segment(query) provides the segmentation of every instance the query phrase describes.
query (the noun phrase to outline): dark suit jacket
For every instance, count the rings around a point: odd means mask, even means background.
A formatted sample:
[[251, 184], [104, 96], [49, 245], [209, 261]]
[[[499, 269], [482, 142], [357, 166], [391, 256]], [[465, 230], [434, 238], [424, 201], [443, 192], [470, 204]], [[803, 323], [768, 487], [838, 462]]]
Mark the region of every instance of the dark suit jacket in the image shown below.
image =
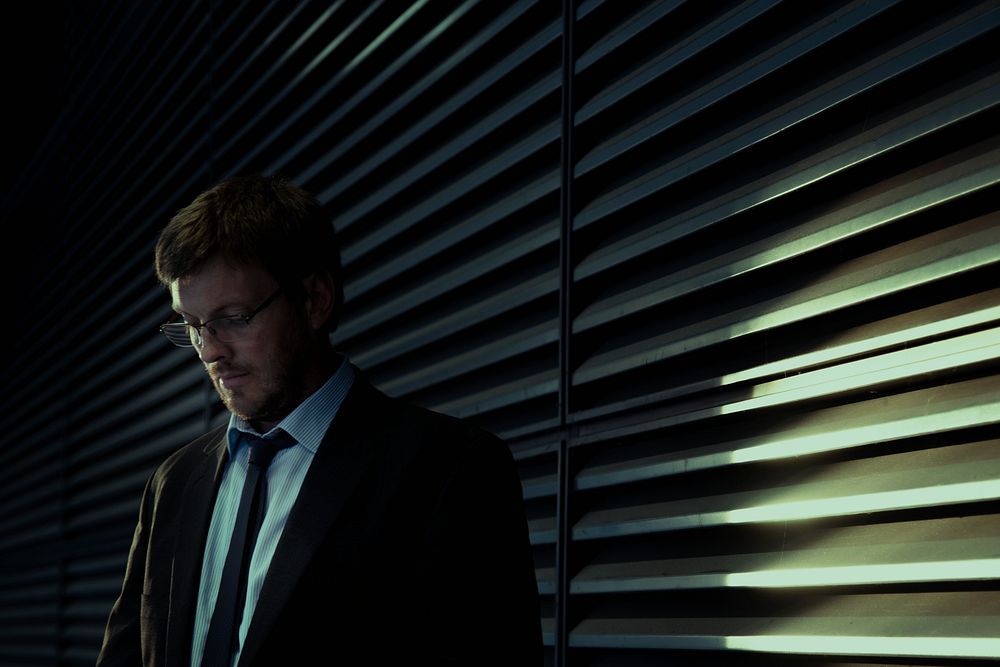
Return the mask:
[[[511, 454], [501, 440], [462, 421], [411, 406], [376, 391], [355, 368], [355, 380], [310, 467], [270, 565], [239, 665], [405, 664], [428, 659], [431, 664], [538, 665], [542, 660], [538, 598], [520, 485]], [[216, 428], [169, 457], [149, 479], [144, 492], [121, 594], [111, 611], [98, 666], [145, 665], [188, 667], [202, 556], [215, 497], [226, 456], [225, 427]]]

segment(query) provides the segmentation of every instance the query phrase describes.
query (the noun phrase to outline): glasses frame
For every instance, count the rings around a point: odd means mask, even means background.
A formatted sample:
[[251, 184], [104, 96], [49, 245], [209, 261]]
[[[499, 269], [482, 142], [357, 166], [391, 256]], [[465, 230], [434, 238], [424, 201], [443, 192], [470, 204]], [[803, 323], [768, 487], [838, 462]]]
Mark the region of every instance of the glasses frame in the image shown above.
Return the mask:
[[[248, 314], [231, 315], [214, 318], [199, 324], [173, 321], [182, 316], [176, 312], [168, 322], [158, 328], [174, 346], [185, 348], [190, 347], [197, 349], [203, 348], [204, 336], [202, 329], [206, 329], [218, 340], [216, 331], [211, 325], [222, 320], [243, 320], [245, 325], [249, 325], [252, 319], [274, 302], [278, 295], [282, 293], [284, 288], [280, 287]], [[185, 330], [184, 340], [191, 341], [186, 344], [179, 341], [180, 337], [175, 338], [168, 333], [167, 327], [178, 327], [180, 324]], [[191, 329], [195, 331], [195, 336], [193, 339], [190, 333]], [[231, 341], [219, 341], [223, 342], [233, 342]]]

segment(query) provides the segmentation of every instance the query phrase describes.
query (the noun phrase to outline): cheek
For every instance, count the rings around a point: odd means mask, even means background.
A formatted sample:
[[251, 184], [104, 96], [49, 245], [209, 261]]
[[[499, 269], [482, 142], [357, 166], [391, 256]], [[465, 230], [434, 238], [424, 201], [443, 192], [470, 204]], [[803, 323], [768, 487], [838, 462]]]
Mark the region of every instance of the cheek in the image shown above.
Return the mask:
[[248, 360], [248, 365], [259, 378], [269, 385], [283, 382], [299, 355], [299, 345], [296, 339], [290, 336], [276, 345], [258, 349], [255, 358]]
[[289, 325], [279, 330], [263, 332], [259, 339], [247, 341], [237, 349], [233, 350], [232, 365], [253, 375], [259, 388], [268, 392], [282, 389], [298, 371], [308, 341], [299, 328]]

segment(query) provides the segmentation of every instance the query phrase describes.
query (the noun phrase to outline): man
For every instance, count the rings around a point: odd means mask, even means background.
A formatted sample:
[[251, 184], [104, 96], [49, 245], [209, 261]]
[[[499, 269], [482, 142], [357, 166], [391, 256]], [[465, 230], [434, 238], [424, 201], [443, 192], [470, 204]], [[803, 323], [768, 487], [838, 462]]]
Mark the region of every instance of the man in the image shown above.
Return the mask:
[[98, 666], [151, 665], [226, 667], [231, 665], [478, 664], [530, 665], [542, 662], [537, 592], [519, 481], [510, 452], [501, 441], [465, 422], [411, 406], [380, 393], [329, 344], [342, 302], [339, 254], [332, 226], [315, 198], [281, 179], [247, 175], [230, 179], [202, 194], [168, 223], [155, 249], [157, 277], [170, 291], [175, 317], [161, 329], [177, 345], [194, 348], [231, 416], [228, 425], [214, 429], [174, 453], [152, 474], [145, 488], [121, 594], [111, 611]]

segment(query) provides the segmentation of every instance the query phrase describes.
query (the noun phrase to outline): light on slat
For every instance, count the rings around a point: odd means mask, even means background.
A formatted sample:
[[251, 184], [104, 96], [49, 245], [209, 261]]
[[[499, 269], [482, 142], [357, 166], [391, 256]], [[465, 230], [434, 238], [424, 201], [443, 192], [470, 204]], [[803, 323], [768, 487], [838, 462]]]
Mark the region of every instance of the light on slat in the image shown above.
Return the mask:
[[741, 371], [723, 376], [720, 385], [730, 385], [755, 379], [769, 375], [800, 372], [804, 369], [847, 359], [859, 355], [866, 355], [896, 346], [918, 344], [927, 339], [994, 322], [1000, 318], [1000, 306], [995, 306], [934, 321], [853, 342], [838, 344], [829, 344], [822, 349], [782, 359]]
[[753, 636], [731, 636], [726, 638], [726, 646], [731, 649], [787, 653], [890, 656], [927, 657], [992, 658], [1000, 656], [1000, 638], [960, 637], [875, 637], [853, 636], [767, 635]]
[[1000, 498], [1000, 479], [952, 484], [928, 487], [779, 503], [734, 510], [725, 513], [727, 523], [750, 523], [807, 519], [870, 512], [902, 509], [996, 499]]
[[914, 582], [972, 580], [986, 580], [1000, 578], [1000, 559], [977, 559], [937, 562], [899, 563], [829, 567], [793, 568], [734, 573], [725, 576], [725, 585], [736, 587], [791, 587]]
[[701, 574], [580, 580], [571, 583], [571, 592], [585, 594], [614, 593], [629, 591], [641, 591], [722, 588], [783, 588], [849, 585], [991, 580], [1000, 578], [1000, 559], [967, 559], [963, 560], [911, 563], [888, 563], [872, 565], [853, 565], [822, 567], [790, 568], [737, 572], [730, 574]]
[[859, 388], [990, 361], [1000, 356], [1000, 335], [995, 328], [951, 339], [932, 343], [818, 370], [756, 386], [750, 398], [718, 407], [720, 414], [729, 414], [801, 400], [831, 395], [838, 392], [855, 390]]
[[[942, 432], [965, 426], [992, 422], [1000, 417], [1000, 402], [992, 402], [963, 408], [891, 421], [776, 441], [734, 450], [730, 456], [731, 463], [743, 463], [782, 459], [816, 453], [834, 451], [841, 449], [879, 442], [890, 442], [916, 436]], [[697, 463], [709, 457], [697, 457]]]
[[694, 634], [600, 633], [575, 632], [570, 638], [570, 646], [585, 647], [703, 650], [734, 650], [821, 655], [976, 658], [1000, 658], [1000, 638], [986, 637], [875, 636], [794, 634], [727, 635]]

